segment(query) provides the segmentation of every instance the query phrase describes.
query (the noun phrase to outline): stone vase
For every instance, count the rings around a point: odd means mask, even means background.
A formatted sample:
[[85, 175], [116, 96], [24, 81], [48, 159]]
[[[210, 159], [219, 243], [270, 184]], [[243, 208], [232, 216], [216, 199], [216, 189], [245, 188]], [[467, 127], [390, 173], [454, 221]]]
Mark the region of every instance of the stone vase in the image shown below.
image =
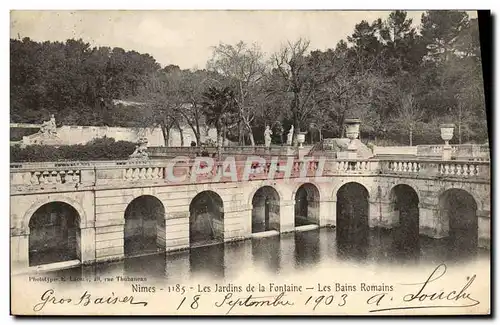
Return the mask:
[[349, 150], [353, 150], [353, 151], [357, 149], [355, 144], [354, 141], [358, 138], [359, 134], [360, 120], [356, 118], [352, 118], [350, 119], [346, 119], [345, 121], [346, 135], [350, 142], [348, 145], [347, 149]]
[[299, 132], [297, 135], [297, 143], [299, 144], [299, 148], [302, 148], [303, 146], [304, 141], [305, 143], [305, 133], [303, 132]]
[[441, 133], [441, 137], [445, 142], [445, 146], [449, 146], [449, 141], [453, 138], [454, 132], [454, 124], [441, 124], [440, 127]]

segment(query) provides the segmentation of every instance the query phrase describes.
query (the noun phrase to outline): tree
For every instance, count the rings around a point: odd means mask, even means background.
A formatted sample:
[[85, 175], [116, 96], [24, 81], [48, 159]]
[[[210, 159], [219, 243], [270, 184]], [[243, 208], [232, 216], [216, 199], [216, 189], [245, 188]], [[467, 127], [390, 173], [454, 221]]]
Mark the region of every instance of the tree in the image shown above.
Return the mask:
[[143, 127], [155, 127], [160, 126], [164, 137], [165, 145], [168, 145], [170, 137], [170, 130], [175, 126], [181, 134], [181, 146], [183, 146], [183, 140], [181, 122], [182, 117], [179, 112], [184, 102], [182, 95], [179, 91], [179, 87], [178, 80], [167, 73], [163, 71], [158, 71], [146, 77], [142, 81], [142, 86], [139, 88], [138, 95], [131, 98], [141, 104], [137, 107], [142, 111], [137, 115]]
[[217, 147], [221, 147], [226, 136], [226, 131], [228, 127], [238, 121], [234, 91], [230, 87], [218, 88], [213, 86], [208, 88], [204, 94], [203, 110], [207, 124], [215, 127], [217, 131]]
[[305, 120], [311, 115], [314, 105], [310, 104], [314, 92], [317, 87], [316, 81], [313, 78], [313, 70], [311, 69], [310, 62], [305, 55], [309, 47], [310, 41], [301, 38], [293, 43], [289, 42], [281, 48], [278, 52], [273, 54], [271, 58], [274, 70], [270, 77], [274, 78], [273, 82], [268, 83], [274, 86], [269, 90], [270, 94], [277, 93], [284, 93], [289, 102], [290, 110], [294, 127], [294, 144], [296, 141], [296, 134], [300, 132], [302, 127], [305, 127]]
[[248, 135], [252, 146], [254, 146], [255, 142], [251, 125], [255, 117], [256, 105], [256, 101], [258, 97], [258, 86], [262, 79], [266, 69], [263, 59], [263, 54], [260, 48], [257, 44], [248, 45], [242, 41], [232, 45], [222, 43], [213, 48], [212, 58], [208, 61], [207, 66], [209, 70], [214, 71], [227, 78], [227, 82], [231, 85], [234, 85], [235, 93], [235, 100], [244, 129]]
[[437, 61], [446, 61], [450, 59], [451, 55], [456, 55], [458, 51], [457, 45], [459, 40], [459, 34], [468, 28], [468, 16], [465, 11], [449, 10], [431, 10], [433, 11], [428, 11], [423, 14], [421, 20], [422, 25], [421, 32], [424, 42], [427, 46], [428, 52], [427, 57], [432, 60]]
[[400, 102], [397, 108], [395, 117], [393, 115], [392, 123], [397, 129], [402, 130], [408, 130], [409, 140], [409, 145], [413, 147], [413, 133], [418, 123], [422, 121], [423, 112], [418, 106], [415, 101], [413, 94], [409, 93], [405, 93], [399, 89], [399, 94]]

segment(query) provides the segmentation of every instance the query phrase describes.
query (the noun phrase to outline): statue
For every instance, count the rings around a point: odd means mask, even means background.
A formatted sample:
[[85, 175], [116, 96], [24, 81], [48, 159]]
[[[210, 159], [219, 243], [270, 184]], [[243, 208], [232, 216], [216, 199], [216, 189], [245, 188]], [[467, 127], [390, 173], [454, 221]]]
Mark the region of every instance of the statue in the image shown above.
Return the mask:
[[294, 126], [292, 125], [288, 133], [287, 138], [287, 145], [292, 145], [293, 136], [294, 130]]
[[44, 121], [41, 126], [40, 128], [40, 132], [43, 134], [47, 134], [54, 135], [56, 134], [56, 124], [54, 115], [52, 113], [50, 120], [48, 121]]
[[271, 141], [271, 135], [273, 134], [269, 126], [268, 124], [264, 132], [265, 144], [266, 147], [270, 147]]
[[141, 137], [139, 140], [134, 152], [129, 156], [129, 158], [136, 159], [148, 159], [147, 147], [148, 139], [144, 137]]

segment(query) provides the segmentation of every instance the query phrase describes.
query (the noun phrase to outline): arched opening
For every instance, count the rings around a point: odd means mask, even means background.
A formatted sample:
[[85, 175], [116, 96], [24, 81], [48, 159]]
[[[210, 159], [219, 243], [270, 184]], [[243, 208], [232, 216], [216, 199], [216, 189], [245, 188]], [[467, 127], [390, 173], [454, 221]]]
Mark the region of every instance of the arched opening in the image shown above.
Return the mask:
[[337, 192], [337, 207], [336, 226], [337, 244], [339, 249], [342, 254], [355, 255], [363, 259], [367, 253], [369, 226], [368, 222], [369, 206], [369, 191], [362, 185], [355, 182], [350, 182], [343, 185]]
[[165, 209], [161, 201], [155, 197], [147, 195], [136, 197], [128, 206], [125, 211], [124, 244], [124, 250], [125, 256], [134, 256], [154, 253], [164, 247], [165, 235]]
[[478, 233], [477, 206], [476, 202], [472, 195], [466, 191], [461, 189], [448, 189], [439, 197], [439, 203], [440, 217], [443, 222], [448, 222], [449, 229], [448, 244], [448, 248], [451, 255], [456, 256], [463, 256], [472, 255], [477, 253], [478, 239]]
[[280, 231], [280, 208], [279, 195], [273, 187], [265, 186], [259, 189], [254, 195], [252, 201], [252, 233], [255, 233], [273, 230]]
[[30, 219], [29, 224], [30, 233], [29, 238], [29, 266], [33, 266], [73, 260], [80, 258], [80, 217], [75, 208], [68, 204], [63, 202], [52, 202], [44, 205], [37, 209]]
[[191, 202], [189, 210], [190, 210], [190, 241], [191, 247], [196, 246], [201, 246], [223, 242], [224, 236], [224, 219], [223, 202], [219, 195], [212, 191], [203, 191], [195, 196]]
[[392, 217], [395, 222], [394, 237], [395, 251], [404, 255], [417, 253], [419, 250], [419, 200], [418, 195], [414, 189], [410, 186], [405, 184], [399, 184], [392, 188], [390, 193], [392, 212], [393, 216]]
[[319, 191], [316, 186], [310, 183], [305, 183], [299, 187], [296, 193], [295, 198], [295, 226], [301, 226], [305, 225], [314, 224], [319, 225], [319, 204], [320, 196]]

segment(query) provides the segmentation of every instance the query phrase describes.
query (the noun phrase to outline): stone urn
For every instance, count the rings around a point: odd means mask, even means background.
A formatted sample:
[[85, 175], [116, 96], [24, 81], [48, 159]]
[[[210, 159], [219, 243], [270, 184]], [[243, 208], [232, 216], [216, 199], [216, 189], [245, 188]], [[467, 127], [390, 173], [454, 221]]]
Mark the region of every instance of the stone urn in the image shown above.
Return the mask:
[[455, 124], [441, 124], [440, 127], [441, 133], [441, 137], [445, 142], [445, 146], [449, 146], [449, 142], [453, 137]]
[[344, 121], [344, 122], [346, 130], [346, 135], [350, 142], [348, 145], [347, 149], [350, 150], [355, 150], [357, 149], [355, 143], [353, 141], [357, 139], [359, 135], [360, 119], [356, 118], [349, 118]]
[[303, 146], [304, 141], [305, 143], [305, 138], [306, 132], [299, 132], [297, 135], [297, 143], [299, 144], [299, 148], [302, 148]]

